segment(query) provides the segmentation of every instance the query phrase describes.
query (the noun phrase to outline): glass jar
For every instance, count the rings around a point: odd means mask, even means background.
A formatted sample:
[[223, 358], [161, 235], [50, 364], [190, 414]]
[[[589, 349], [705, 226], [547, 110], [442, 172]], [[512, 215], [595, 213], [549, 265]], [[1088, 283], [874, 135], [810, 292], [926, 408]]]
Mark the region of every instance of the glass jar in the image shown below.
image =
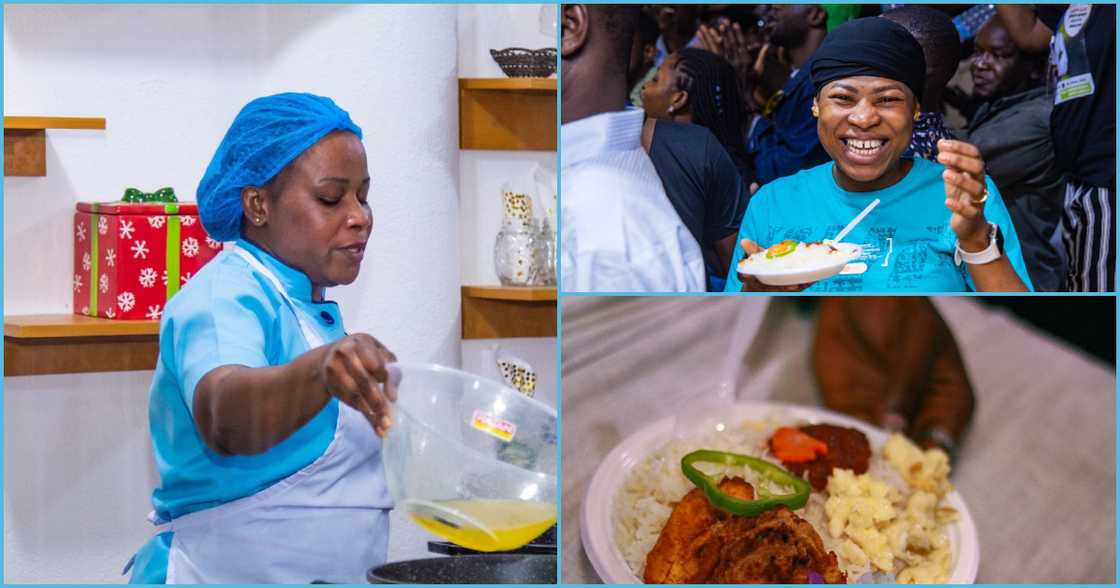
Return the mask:
[[507, 219], [496, 237], [494, 249], [495, 270], [501, 284], [505, 286], [531, 286], [534, 276], [534, 271], [535, 244], [537, 236], [537, 232], [531, 224], [513, 221]]
[[556, 286], [556, 243], [555, 234], [547, 218], [539, 221], [537, 228], [534, 251], [535, 280], [533, 285], [542, 286]]

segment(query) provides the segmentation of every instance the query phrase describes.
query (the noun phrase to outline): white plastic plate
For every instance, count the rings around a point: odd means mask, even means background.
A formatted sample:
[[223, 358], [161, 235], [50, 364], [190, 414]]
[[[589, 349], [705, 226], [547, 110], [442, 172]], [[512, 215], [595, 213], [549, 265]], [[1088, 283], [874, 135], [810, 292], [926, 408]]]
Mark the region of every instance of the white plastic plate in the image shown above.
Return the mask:
[[[614, 499], [630, 471], [673, 437], [675, 417], [669, 417], [650, 424], [626, 438], [607, 455], [594, 474], [585, 495], [581, 517], [581, 536], [584, 549], [597, 573], [605, 583], [642, 583], [632, 571], [614, 541], [612, 517]], [[847, 416], [816, 407], [774, 403], [745, 403], [736, 405], [727, 422], [740, 422], [751, 419], [762, 419], [778, 412], [783, 420], [834, 424], [858, 429], [866, 434], [873, 448], [879, 449], [890, 436], [887, 432]], [[959, 511], [960, 520], [945, 527], [952, 547], [954, 562], [949, 584], [974, 584], [980, 558], [978, 538], [975, 524], [963, 498], [955, 491], [945, 496], [945, 503]], [[712, 414], [714, 420], [721, 415]]]
[[767, 269], [756, 265], [752, 266], [746, 263], [746, 257], [738, 264], [737, 271], [740, 275], [753, 276], [765, 285], [780, 286], [806, 284], [818, 281], [840, 273], [848, 263], [858, 258], [862, 253], [862, 248], [858, 245], [847, 243], [837, 243], [832, 245], [842, 252], [833, 260], [829, 260], [823, 265], [816, 265], [805, 267], [781, 269]]

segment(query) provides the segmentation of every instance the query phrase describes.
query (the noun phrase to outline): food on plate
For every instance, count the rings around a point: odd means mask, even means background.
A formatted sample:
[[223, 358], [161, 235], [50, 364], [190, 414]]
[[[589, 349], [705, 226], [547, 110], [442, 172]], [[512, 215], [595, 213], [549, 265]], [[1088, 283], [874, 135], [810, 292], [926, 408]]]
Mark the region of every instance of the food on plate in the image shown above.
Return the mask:
[[709, 581], [720, 584], [761, 583], [769, 584], [778, 583], [827, 583], [831, 584], [846, 583], [846, 575], [839, 569], [837, 555], [826, 550], [821, 538], [812, 525], [785, 507], [779, 507], [756, 517], [734, 517], [718, 525], [709, 542], [720, 547], [719, 560]]
[[[791, 422], [780, 414], [730, 425], [722, 431], [672, 439], [630, 470], [612, 506], [615, 542], [633, 573], [648, 583], [834, 583], [853, 582], [946, 583], [950, 577], [955, 555], [946, 530], [960, 515], [942, 502], [949, 490], [947, 464], [897, 434], [882, 446], [872, 447], [862, 431], [834, 425]], [[827, 467], [822, 487], [808, 487], [815, 474]], [[802, 461], [781, 461], [791, 472], [778, 465], [778, 454]]]
[[848, 260], [850, 254], [827, 242], [813, 242], [807, 243], [791, 240], [784, 240], [764, 250], [753, 253], [740, 262], [739, 271], [746, 273], [753, 271], [773, 271], [777, 270], [811, 268], [830, 265], [836, 262]]
[[818, 456], [827, 455], [829, 447], [825, 443], [793, 427], [780, 427], [770, 439], [771, 449], [777, 458], [785, 464], [810, 462], [815, 460]]
[[[674, 508], [654, 547], [647, 556], [644, 577], [646, 583], [809, 583], [809, 572], [814, 572], [829, 583], [843, 583], [845, 579], [838, 566], [835, 555], [825, 551], [822, 540], [811, 525], [795, 515], [786, 506], [777, 506], [754, 516], [735, 516], [712, 506], [700, 489], [695, 487]], [[722, 479], [716, 487], [724, 495], [747, 501], [755, 498], [753, 487], [740, 477]]]
[[[742, 516], [755, 516], [778, 506], [785, 506], [794, 509], [802, 508], [807, 502], [811, 487], [803, 480], [765, 460], [745, 455], [713, 450], [700, 450], [689, 453], [681, 459], [682, 473], [701, 490], [711, 505], [730, 514]], [[746, 500], [723, 493], [718, 487], [718, 478], [704, 473], [697, 467], [697, 463], [713, 463], [728, 466], [744, 466], [762, 476], [765, 480], [781, 486], [792, 488], [793, 492], [786, 494], [774, 494], [764, 488], [758, 493], [762, 496], [755, 500]]]
[[[673, 509], [656, 543], [646, 559], [644, 579], [648, 583], [694, 583], [702, 575], [698, 570], [709, 568], [714, 562], [704, 561], [703, 552], [698, 554], [696, 548], [702, 546], [695, 541], [703, 534], [710, 533], [713, 526], [721, 520], [727, 520], [731, 515], [715, 508], [710, 504], [700, 488], [694, 488], [685, 495]], [[740, 477], [722, 479], [718, 487], [725, 494], [745, 500], [754, 499], [753, 487]], [[707, 556], [716, 556], [716, 551], [708, 551]]]
[[[867, 471], [871, 454], [871, 449], [867, 438], [860, 430], [828, 424], [804, 425], [797, 430], [825, 445], [829, 449], [826, 453], [810, 461], [789, 461], [782, 459], [783, 464], [797, 475], [803, 475], [807, 472], [811, 484], [816, 491], [825, 489], [829, 477], [835, 468], [848, 469], [859, 475]], [[771, 439], [770, 445], [775, 454], [781, 458], [775, 447], [775, 439], [782, 430], [781, 427]]]
[[948, 455], [942, 450], [922, 450], [902, 436], [895, 436], [888, 440], [883, 449], [884, 455], [894, 468], [899, 471], [907, 482], [913, 487], [933, 493], [940, 497], [951, 491], [952, 486], [948, 479], [950, 469]]
[[952, 555], [948, 539], [938, 528], [957, 519], [958, 513], [952, 508], [938, 508], [938, 497], [930, 492], [916, 490], [905, 502], [904, 508], [899, 491], [867, 474], [857, 476], [848, 470], [837, 470], [829, 481], [825, 510], [828, 517], [829, 533], [832, 537], [849, 537], [838, 549], [841, 555], [853, 562], [865, 565], [869, 563], [878, 571], [894, 571], [896, 558], [907, 564], [897, 577], [899, 583], [943, 583], [948, 580], [952, 563]]

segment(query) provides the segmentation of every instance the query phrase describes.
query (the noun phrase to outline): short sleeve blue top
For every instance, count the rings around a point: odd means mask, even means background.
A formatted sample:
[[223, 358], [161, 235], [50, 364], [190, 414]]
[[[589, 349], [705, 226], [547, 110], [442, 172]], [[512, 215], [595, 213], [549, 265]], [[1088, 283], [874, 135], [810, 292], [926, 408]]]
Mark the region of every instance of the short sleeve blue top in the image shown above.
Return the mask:
[[[253, 271], [245, 260], [227, 250], [210, 262], [168, 302], [161, 323], [159, 339], [160, 353], [150, 393], [150, 430], [161, 484], [153, 493], [153, 507], [162, 518], [169, 519], [251, 495], [305, 467], [325, 452], [335, 433], [339, 402], [332, 398], [318, 414], [288, 438], [261, 454], [246, 456], [223, 456], [210, 449], [198, 434], [192, 414], [194, 391], [199, 381], [211, 370], [227, 364], [262, 367], [286, 364], [308, 350], [294, 313], [267, 279]], [[275, 274], [293, 302], [310, 316], [324, 341], [332, 341], [345, 336], [339, 309], [334, 302], [313, 303], [311, 280], [302, 272], [289, 266], [244, 239], [237, 244], [259, 260]]]
[[[786, 239], [811, 242], [832, 238], [876, 197], [882, 201], [843, 241], [863, 246], [863, 254], [859, 261], [867, 265], [863, 273], [838, 275], [818, 282], [806, 290], [810, 292], [882, 292], [891, 291], [936, 292], [960, 292], [976, 289], [965, 263], [957, 266], [954, 261], [956, 238], [950, 227], [951, 212], [944, 206], [945, 196], [941, 164], [917, 158], [907, 175], [895, 185], [874, 192], [848, 192], [839, 187], [833, 177], [834, 162], [829, 162], [774, 181], [762, 187], [753, 197], [744, 216], [738, 238], [752, 240], [764, 248]], [[1004, 251], [1019, 277], [1032, 289], [1016, 231], [995, 184], [987, 178], [989, 198], [985, 205], [985, 217], [1000, 227], [1004, 240]], [[733, 258], [725, 292], [739, 292], [742, 286], [735, 269], [745, 253], [739, 245]]]

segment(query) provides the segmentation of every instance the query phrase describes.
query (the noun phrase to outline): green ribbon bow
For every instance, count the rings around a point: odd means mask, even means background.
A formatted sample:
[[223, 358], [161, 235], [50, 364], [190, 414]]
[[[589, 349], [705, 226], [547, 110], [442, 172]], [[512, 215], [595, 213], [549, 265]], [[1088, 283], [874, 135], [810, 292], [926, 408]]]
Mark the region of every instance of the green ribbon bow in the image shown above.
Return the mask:
[[145, 193], [135, 188], [130, 188], [126, 189], [122, 198], [122, 202], [137, 203], [174, 203], [178, 201], [172, 187], [165, 187], [150, 193]]

